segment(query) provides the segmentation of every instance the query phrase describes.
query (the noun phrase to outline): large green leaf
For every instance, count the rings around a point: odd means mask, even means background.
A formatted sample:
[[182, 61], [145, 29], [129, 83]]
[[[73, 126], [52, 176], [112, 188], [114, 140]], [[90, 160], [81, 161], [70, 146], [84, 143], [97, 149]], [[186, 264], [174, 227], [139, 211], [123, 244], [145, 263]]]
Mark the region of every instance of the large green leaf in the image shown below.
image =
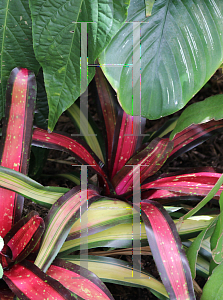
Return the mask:
[[32, 42], [32, 34], [30, 13], [28, 0], [13, 1], [7, 0], [2, 0], [0, 3], [0, 120], [4, 114], [5, 98], [5, 94], [8, 77], [12, 69], [18, 66], [26, 68], [36, 73], [39, 67], [39, 64], [35, 58]]
[[[95, 60], [103, 49], [107, 46], [111, 38], [119, 29], [126, 19], [129, 2], [128, 0], [69, 0], [53, 1], [37, 0], [30, 0], [30, 7], [32, 15], [33, 27], [34, 50], [37, 58], [43, 68], [46, 91], [47, 91], [49, 106], [49, 129], [53, 129], [58, 118], [79, 96], [87, 87], [87, 82], [80, 82], [80, 46], [81, 26], [84, 27], [83, 23], [92, 22], [87, 24], [88, 39], [88, 63], [93, 64]], [[89, 68], [88, 75], [88, 84], [94, 76], [94, 68]], [[82, 66], [82, 70], [87, 66]], [[81, 49], [85, 52], [87, 49]], [[80, 83], [82, 87], [80, 92]]]
[[[104, 52], [100, 55], [99, 60], [105, 74], [113, 87], [117, 92], [119, 100], [123, 108], [128, 114], [132, 114], [132, 95], [137, 104], [134, 107], [134, 114], [140, 114], [140, 94], [134, 96], [134, 88], [138, 89], [141, 83], [141, 115], [150, 119], [156, 119], [162, 116], [168, 115], [182, 108], [205, 83], [212, 75], [222, 62], [223, 56], [223, 41], [222, 37], [223, 15], [223, 2], [220, 0], [188, 0], [184, 1], [166, 0], [159, 0], [155, 1], [152, 11], [152, 15], [146, 18], [146, 9], [144, 0], [132, 1], [129, 8], [128, 22], [136, 21], [145, 22], [140, 25], [141, 33], [141, 46], [139, 41], [140, 34], [136, 23], [134, 23], [134, 39], [138, 40], [133, 44], [133, 24], [127, 22], [115, 36]], [[135, 83], [132, 89], [132, 62], [133, 50], [135, 55], [141, 51], [141, 72], [140, 69], [140, 57], [137, 57], [133, 63], [135, 70], [133, 74], [133, 79]], [[135, 68], [135, 63], [139, 66]], [[118, 63], [117, 67], [113, 66]]]

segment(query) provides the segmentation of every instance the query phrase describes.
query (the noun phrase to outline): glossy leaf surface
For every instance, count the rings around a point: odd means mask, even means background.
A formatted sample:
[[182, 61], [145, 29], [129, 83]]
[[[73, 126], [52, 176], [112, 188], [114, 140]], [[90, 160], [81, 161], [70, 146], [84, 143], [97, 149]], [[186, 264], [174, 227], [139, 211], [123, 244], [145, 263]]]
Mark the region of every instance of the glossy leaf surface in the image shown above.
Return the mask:
[[191, 274], [188, 262], [175, 226], [171, 218], [161, 205], [156, 202], [145, 200], [141, 202], [142, 215], [145, 225], [147, 236], [151, 250], [162, 280], [171, 299], [195, 299]]
[[[1, 149], [1, 166], [10, 168], [16, 171], [26, 174], [27, 172], [31, 140], [33, 115], [36, 95], [36, 83], [34, 74], [26, 69], [14, 68], [11, 73], [8, 82], [6, 94], [6, 112], [4, 122], [0, 147]], [[23, 207], [23, 197], [17, 195], [11, 191], [0, 189], [0, 209], [1, 213], [0, 222], [0, 235], [3, 237], [10, 229], [13, 224], [20, 219], [21, 214]]]
[[[80, 40], [81, 34], [88, 36], [88, 55], [86, 49], [82, 49], [88, 57], [88, 63], [93, 64], [97, 57], [124, 22], [127, 16], [127, 10], [129, 2], [123, 0], [107, 1], [95, 0], [91, 1], [87, 0], [68, 0], [70, 1], [63, 0], [59, 2], [51, 2], [47, 3], [43, 0], [30, 0], [30, 7], [32, 15], [33, 29], [34, 50], [37, 59], [43, 68], [46, 91], [47, 91], [49, 106], [49, 128], [52, 131], [59, 116], [64, 111], [86, 90], [88, 84], [92, 79], [94, 75], [94, 68], [89, 68], [87, 80], [87, 75], [81, 83], [80, 72], [80, 52], [81, 45]], [[87, 25], [85, 29], [81, 29], [81, 23]], [[82, 64], [82, 73], [84, 68]], [[80, 82], [82, 86], [80, 91]]]
[[[150, 119], [156, 119], [171, 114], [180, 109], [192, 98], [209, 79], [222, 62], [223, 56], [223, 39], [222, 34], [223, 14], [223, 4], [221, 0], [213, 0], [204, 1], [200, 0], [190, 1], [177, 1], [170, 0], [166, 1], [160, 0], [155, 1], [151, 17], [146, 17], [146, 8], [144, 0], [136, 1], [132, 0], [128, 12], [128, 22], [144, 22], [140, 24], [135, 23], [133, 30], [133, 23], [126, 23], [114, 37], [106, 49], [100, 56], [99, 60], [102, 67], [103, 71], [113, 87], [117, 92], [119, 100], [123, 108], [128, 114], [132, 114], [132, 90], [141, 84], [141, 115]], [[133, 48], [135, 56], [137, 52], [138, 54], [133, 63], [138, 64], [134, 76], [132, 76], [132, 66]], [[140, 115], [140, 94], [133, 100], [137, 102], [135, 114]], [[132, 89], [132, 77], [135, 77], [135, 84]], [[140, 59], [140, 45], [141, 47], [141, 62]], [[135, 41], [133, 45], [133, 33]], [[113, 65], [112, 69], [109, 65]], [[141, 34], [139, 30], [140, 25]]]

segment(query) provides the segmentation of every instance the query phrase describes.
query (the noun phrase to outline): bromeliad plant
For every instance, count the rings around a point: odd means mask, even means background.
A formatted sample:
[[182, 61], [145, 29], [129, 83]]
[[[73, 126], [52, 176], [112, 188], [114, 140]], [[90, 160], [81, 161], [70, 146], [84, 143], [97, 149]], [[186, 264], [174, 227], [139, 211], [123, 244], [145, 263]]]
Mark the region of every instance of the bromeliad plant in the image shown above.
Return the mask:
[[[168, 138], [155, 137], [157, 133], [150, 136], [148, 142], [142, 144], [142, 133], [145, 121], [128, 115], [120, 108], [105, 79], [98, 70], [96, 80], [98, 88], [100, 109], [105, 122], [107, 151], [105, 156], [99, 135], [84, 135], [85, 141], [78, 137], [73, 138], [57, 132], [49, 133], [45, 129], [35, 128], [32, 137], [32, 144], [36, 146], [66, 151], [98, 175], [98, 186], [90, 185], [84, 188], [79, 185], [69, 191], [63, 188], [44, 187], [28, 177], [8, 168], [0, 167], [0, 185], [29, 198], [50, 209], [49, 213], [45, 221], [45, 229], [40, 243], [35, 247], [34, 256], [27, 257], [36, 244], [27, 245], [28, 251], [20, 249], [27, 259], [17, 263], [17, 255], [13, 262], [6, 261], [9, 271], [4, 263], [4, 278], [13, 292], [22, 299], [22, 292], [29, 298], [34, 297], [31, 289], [27, 290], [25, 286], [17, 284], [17, 277], [21, 275], [21, 270], [26, 270], [30, 276], [26, 283], [35, 286], [34, 276], [42, 285], [44, 276], [50, 276], [49, 288], [72, 299], [71, 291], [84, 299], [91, 299], [89, 295], [83, 294], [85, 285], [91, 286], [91, 293], [98, 291], [103, 299], [113, 299], [98, 280], [92, 281], [92, 273], [69, 263], [84, 264], [103, 280], [147, 287], [160, 299], [195, 299], [192, 279], [195, 275], [196, 260], [199, 259], [200, 267], [196, 266], [206, 277], [209, 272], [207, 260], [197, 255], [199, 248], [204, 246], [201, 242], [208, 238], [207, 229], [215, 227], [217, 219], [212, 216], [201, 217], [197, 226], [197, 219], [186, 219], [176, 227], [173, 220], [168, 213], [178, 208], [169, 207], [165, 210], [159, 202], [170, 200], [175, 203], [208, 194], [221, 176], [212, 169], [202, 168], [181, 174], [165, 174], [160, 177], [156, 175], [165, 162], [190, 149], [223, 128], [223, 121], [212, 121], [199, 125], [194, 125], [176, 134], [172, 141]], [[132, 222], [134, 215], [141, 212], [142, 220], [141, 243], [149, 244], [164, 286], [147, 273], [142, 272], [144, 277], [139, 280], [132, 276], [132, 268], [122, 261], [109, 258], [93, 256], [83, 256], [77, 257], [70, 254], [75, 250], [99, 247], [108, 247], [121, 248], [130, 247], [132, 242]], [[196, 245], [196, 256], [190, 264], [193, 268], [192, 275], [180, 238], [191, 233], [195, 236], [204, 229], [203, 237], [191, 245]], [[132, 207], [132, 201], [136, 187], [141, 185], [141, 203]], [[78, 126], [80, 114], [75, 103], [68, 111]], [[3, 257], [10, 257], [10, 244], [6, 236]], [[86, 122], [88, 132], [95, 132], [91, 123]], [[53, 279], [57, 280], [64, 286], [55, 288]], [[41, 225], [37, 231], [43, 231], [42, 219], [35, 215]], [[79, 219], [87, 215], [86, 224], [82, 225]], [[9, 232], [10, 239], [15, 236], [14, 226]], [[79, 182], [75, 175], [64, 175]], [[220, 236], [215, 233], [215, 245]], [[166, 128], [161, 133], [168, 132], [173, 129]], [[68, 290], [68, 294], [61, 292], [64, 288]], [[78, 285], [81, 277], [83, 286]], [[221, 188], [216, 196], [220, 195]], [[141, 271], [134, 270], [137, 274]], [[222, 182], [218, 182], [219, 188]]]
[[[35, 212], [31, 212], [25, 217], [21, 219], [21, 214], [24, 200], [22, 196], [17, 194], [13, 191], [11, 185], [10, 190], [1, 188], [1, 213], [0, 217], [1, 241], [0, 261], [3, 272], [2, 279], [0, 281], [0, 299], [12, 299], [16, 296], [20, 299], [113, 299], [111, 294], [97, 276], [86, 270], [65, 260], [56, 259], [48, 268], [47, 274], [37, 267], [33, 259], [29, 255], [33, 252], [38, 251], [41, 237], [44, 232], [45, 226], [43, 219]], [[12, 71], [8, 82], [6, 99], [7, 97], [6, 117], [4, 121], [3, 132], [3, 136], [1, 142], [1, 164], [2, 168], [6, 167], [18, 172], [26, 173], [29, 159], [30, 146], [32, 134], [32, 124], [36, 94], [36, 87], [35, 76], [26, 69], [19, 69], [17, 68]], [[75, 194], [72, 190], [70, 194]]]

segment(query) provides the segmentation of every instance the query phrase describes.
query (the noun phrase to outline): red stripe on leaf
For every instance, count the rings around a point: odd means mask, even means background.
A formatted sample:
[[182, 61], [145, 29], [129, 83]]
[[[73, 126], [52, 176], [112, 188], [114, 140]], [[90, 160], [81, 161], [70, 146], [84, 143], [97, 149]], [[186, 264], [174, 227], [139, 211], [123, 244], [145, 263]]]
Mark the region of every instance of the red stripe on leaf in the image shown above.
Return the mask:
[[[6, 110], [2, 134], [1, 147], [1, 166], [7, 167], [25, 174], [27, 173], [28, 159], [29, 158], [33, 116], [36, 93], [36, 83], [34, 74], [25, 69], [14, 68], [11, 73], [8, 82], [6, 94]], [[1, 213], [0, 222], [0, 236], [4, 237], [14, 223], [20, 219], [23, 205], [23, 197], [15, 194], [16, 193], [0, 188], [0, 209]]]
[[107, 141], [107, 160], [108, 170], [110, 171], [112, 166], [111, 163], [112, 150], [113, 140], [115, 130], [116, 122], [116, 118], [118, 110], [120, 107], [117, 102], [115, 98], [114, 91], [109, 84], [102, 72], [100, 68], [96, 68], [96, 72], [95, 77], [96, 84], [99, 98], [99, 103], [101, 106], [101, 110], [104, 120], [106, 129]]
[[14, 225], [4, 238], [4, 247], [2, 251], [6, 256], [0, 255], [3, 268], [8, 268], [6, 267], [11, 266], [15, 263], [17, 263], [27, 257], [35, 247], [38, 242], [39, 241], [44, 230], [44, 222], [35, 211], [29, 213], [29, 214]]
[[[84, 299], [89, 300], [93, 299], [101, 300], [105, 300], [114, 299], [110, 293], [104, 284], [100, 280], [96, 275], [89, 271], [80, 267], [69, 262], [63, 261], [65, 260], [56, 259], [50, 267], [47, 272], [48, 275], [62, 283], [65, 287], [76, 294]], [[83, 273], [87, 277], [83, 277], [80, 273], [80, 268]]]
[[154, 175], [162, 166], [165, 162], [169, 155], [173, 147], [173, 143], [168, 140], [170, 139], [164, 139], [156, 138], [147, 146], [141, 151], [140, 151], [130, 159], [126, 165], [116, 174], [112, 181], [114, 185], [115, 190], [118, 195], [126, 193], [132, 190], [133, 186], [133, 169], [132, 165], [134, 165], [134, 172], [138, 172], [138, 180], [141, 184], [147, 177]]
[[[223, 121], [222, 120], [218, 121], [212, 121], [202, 124], [196, 125], [192, 125], [181, 132], [175, 135], [173, 139], [174, 143], [174, 147], [171, 153], [170, 157], [170, 159], [172, 155], [176, 154], [176, 152], [181, 150], [184, 147], [194, 142], [203, 136], [213, 131], [220, 129], [222, 130], [223, 125]], [[201, 142], [197, 143], [200, 144], [200, 143]]]
[[61, 300], [68, 299], [66, 300], [75, 299], [82, 299], [77, 296], [72, 296], [72, 293], [56, 280], [47, 275], [32, 263], [26, 260], [20, 263], [15, 265], [9, 270], [4, 272], [3, 278], [10, 288], [19, 298], [19, 299], [26, 300], [30, 299], [34, 300], [47, 299], [54, 299]]
[[[120, 110], [119, 114], [118, 114], [116, 126], [115, 130], [113, 143], [111, 163], [112, 169], [112, 174], [111, 178], [113, 178], [115, 175], [125, 164], [136, 151], [139, 143], [142, 139], [141, 132], [141, 126], [145, 124], [145, 119], [141, 119], [140, 117], [132, 116], [127, 114], [123, 111]], [[134, 124], [134, 129], [133, 127]]]
[[185, 254], [182, 248], [181, 242], [175, 226], [172, 220], [166, 211], [158, 203], [148, 200], [146, 200], [141, 202], [142, 215], [145, 225], [148, 241], [159, 272], [166, 289], [170, 296], [170, 299], [184, 300], [195, 299], [193, 289], [193, 285], [188, 262]]
[[[207, 195], [217, 182], [221, 175], [221, 174], [217, 173], [205, 172], [198, 172], [200, 173], [195, 173], [175, 176], [167, 177], [161, 179], [155, 180], [157, 181], [147, 183], [142, 185], [142, 190], [149, 189], [158, 189], [167, 190], [171, 192], [184, 194], [191, 195], [199, 195], [197, 196]], [[219, 197], [223, 189], [223, 185], [218, 191], [215, 196]]]
[[48, 133], [45, 129], [36, 128], [33, 133], [33, 140], [32, 145], [53, 149], [62, 150], [67, 152], [74, 156], [79, 161], [84, 164], [91, 166], [90, 168], [94, 170], [97, 173], [102, 176], [106, 185], [106, 190], [109, 195], [110, 192], [109, 185], [107, 176], [102, 169], [103, 164], [92, 151], [90, 148], [83, 140], [76, 138], [75, 139], [58, 133], [52, 132], [54, 133]]

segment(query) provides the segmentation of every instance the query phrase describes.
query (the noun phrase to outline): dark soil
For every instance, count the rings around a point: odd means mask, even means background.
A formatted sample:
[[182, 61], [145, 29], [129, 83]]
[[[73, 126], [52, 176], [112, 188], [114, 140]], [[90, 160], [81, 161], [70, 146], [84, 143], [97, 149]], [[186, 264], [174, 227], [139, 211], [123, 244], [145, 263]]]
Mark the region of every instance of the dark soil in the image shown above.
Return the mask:
[[[173, 161], [169, 166], [165, 167], [165, 171], [173, 171], [189, 167], [208, 166], [217, 167], [223, 171], [223, 135], [219, 134]], [[107, 283], [106, 284], [116, 300], [134, 300], [138, 299], [153, 300], [158, 299], [149, 290]], [[73, 171], [73, 167], [69, 164], [69, 160], [67, 160], [67, 164], [61, 164], [58, 160], [66, 160], [70, 155], [53, 150], [49, 152], [48, 160], [43, 170], [43, 174], [54, 174], [57, 172], [66, 172]], [[218, 70], [206, 85], [201, 90], [189, 103], [190, 104], [204, 99], [212, 95], [222, 93], [223, 91], [223, 78], [220, 70]], [[148, 271], [153, 276], [158, 279], [160, 278], [154, 262], [152, 256], [141, 256], [142, 270]], [[54, 177], [50, 178], [45, 177], [41, 177], [38, 181], [45, 185], [61, 186], [71, 188], [72, 184], [67, 180], [58, 179]], [[67, 116], [62, 115], [59, 120], [56, 129], [60, 131], [64, 131], [70, 133], [74, 133], [74, 127]], [[176, 113], [176, 114], [154, 121], [147, 120], [147, 131], [155, 131], [169, 119], [173, 116], [179, 115], [181, 112]], [[37, 210], [43, 218], [47, 215], [47, 210], [28, 200], [25, 200], [24, 215], [31, 210]], [[90, 89], [90, 97], [89, 102], [90, 106], [90, 110], [95, 120], [100, 124], [92, 99], [91, 88]], [[206, 280], [199, 276], [195, 279], [201, 288], [205, 285]], [[123, 256], [120, 258], [131, 262], [131, 256]]]

